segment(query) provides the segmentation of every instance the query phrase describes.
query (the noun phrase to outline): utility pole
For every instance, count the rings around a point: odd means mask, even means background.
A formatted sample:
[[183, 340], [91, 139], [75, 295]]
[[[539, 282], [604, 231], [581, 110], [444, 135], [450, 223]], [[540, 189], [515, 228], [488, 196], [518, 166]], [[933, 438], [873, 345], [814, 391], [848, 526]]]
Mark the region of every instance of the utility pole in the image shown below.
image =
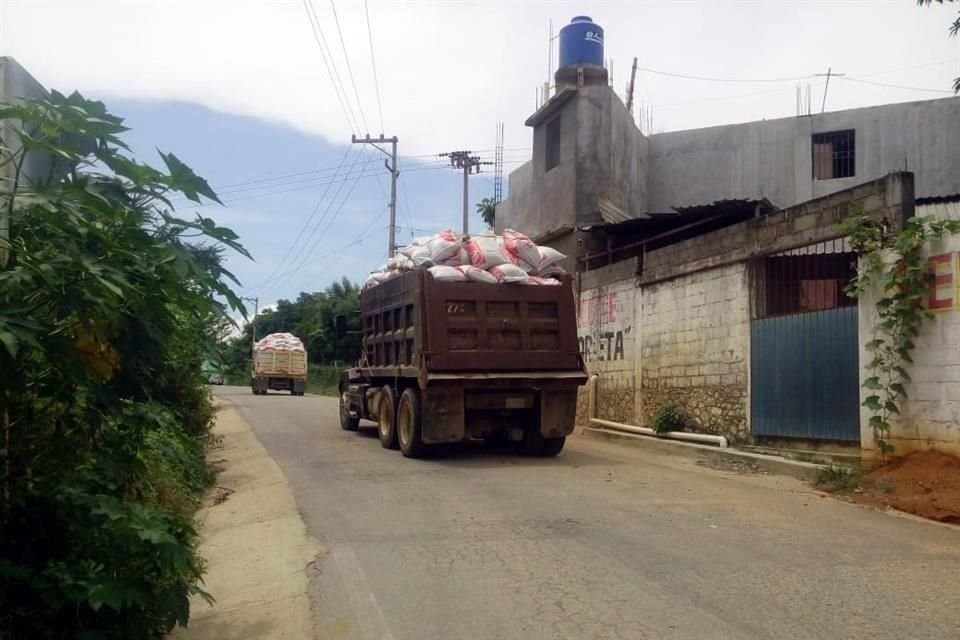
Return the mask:
[[252, 336], [251, 341], [251, 358], [254, 351], [256, 343], [256, 318], [258, 314], [259, 305], [259, 301], [258, 297], [251, 298], [247, 297], [242, 298], [242, 300], [249, 301], [253, 301], [255, 305], [255, 311], [251, 323]]
[[[384, 164], [386, 169], [391, 172], [391, 199], [389, 204], [390, 210], [390, 221], [387, 258], [393, 257], [396, 247], [396, 229], [397, 181], [399, 174], [397, 167], [397, 150], [398, 138], [395, 136], [388, 138], [381, 135], [377, 138], [372, 138], [368, 135], [362, 139], [352, 134], [352, 144], [369, 144], [391, 158], [389, 162], [385, 160]], [[391, 143], [391, 152], [377, 145]]]
[[462, 215], [462, 232], [465, 236], [468, 232], [468, 178], [471, 173], [480, 173], [480, 166], [487, 165], [492, 165], [496, 163], [486, 161], [482, 161], [469, 150], [463, 151], [455, 151], [439, 154], [439, 157], [444, 157], [449, 158], [451, 167], [463, 171]]

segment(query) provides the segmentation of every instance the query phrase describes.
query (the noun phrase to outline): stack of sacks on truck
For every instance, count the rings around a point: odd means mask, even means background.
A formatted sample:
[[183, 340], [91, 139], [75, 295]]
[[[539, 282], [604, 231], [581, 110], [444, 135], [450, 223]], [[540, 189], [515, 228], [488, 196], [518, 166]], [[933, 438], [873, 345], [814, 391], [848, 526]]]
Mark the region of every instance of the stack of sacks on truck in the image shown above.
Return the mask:
[[256, 344], [256, 349], [260, 351], [306, 351], [300, 339], [289, 333], [272, 333], [259, 340]]
[[502, 236], [488, 235], [459, 235], [448, 229], [431, 236], [418, 238], [402, 249], [384, 265], [372, 272], [363, 287], [372, 287], [396, 277], [407, 271], [418, 269], [428, 270], [433, 278], [442, 281], [471, 281], [490, 284], [559, 285], [559, 278], [567, 273], [558, 264], [567, 257], [553, 248], [538, 246], [525, 234], [506, 228]]

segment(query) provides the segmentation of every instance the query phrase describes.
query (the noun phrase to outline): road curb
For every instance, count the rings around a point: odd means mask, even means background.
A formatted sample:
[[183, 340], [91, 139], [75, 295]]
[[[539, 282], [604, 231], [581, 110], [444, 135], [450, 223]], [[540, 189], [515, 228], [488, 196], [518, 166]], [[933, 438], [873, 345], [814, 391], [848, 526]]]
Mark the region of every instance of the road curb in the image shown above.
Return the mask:
[[786, 459], [774, 456], [753, 453], [731, 448], [722, 448], [694, 443], [669, 440], [593, 427], [580, 427], [579, 434], [583, 437], [600, 440], [604, 440], [666, 454], [700, 459], [732, 461], [754, 464], [761, 470], [776, 474], [789, 476], [805, 481], [811, 482], [815, 480], [817, 471], [826, 465]]

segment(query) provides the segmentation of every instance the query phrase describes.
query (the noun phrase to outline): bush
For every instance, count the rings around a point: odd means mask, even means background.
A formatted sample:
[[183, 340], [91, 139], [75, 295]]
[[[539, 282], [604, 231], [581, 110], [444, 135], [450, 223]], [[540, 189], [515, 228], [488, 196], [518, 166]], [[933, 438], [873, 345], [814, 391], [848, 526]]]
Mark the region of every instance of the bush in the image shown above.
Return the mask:
[[816, 473], [815, 485], [819, 488], [829, 492], [840, 492], [851, 491], [858, 488], [861, 484], [862, 479], [860, 471], [854, 468], [831, 464], [825, 467], [819, 468]]
[[667, 404], [659, 409], [655, 414], [653, 418], [653, 430], [659, 434], [674, 431], [682, 431], [686, 423], [686, 418], [681, 408], [675, 404]]
[[[3, 183], [1, 207], [10, 219], [9, 242], [0, 241], [0, 315], [0, 418], [5, 436], [0, 455], [0, 638], [161, 638], [176, 625], [188, 623], [188, 596], [198, 593], [203, 562], [197, 557], [193, 514], [212, 478], [203, 457], [214, 410], [200, 369], [211, 348], [211, 327], [229, 308], [244, 310], [227, 283], [233, 277], [221, 267], [222, 245], [245, 253], [232, 232], [203, 217], [191, 222], [172, 215], [169, 198], [178, 191], [191, 200], [216, 197], [206, 183], [172, 154], [160, 154], [168, 170], [164, 173], [120, 155], [122, 123], [101, 104], [54, 93], [50, 99], [0, 107], [1, 122], [20, 143], [20, 150], [0, 147], [0, 163], [14, 167], [13, 186]], [[48, 167], [28, 179], [21, 173], [27, 155], [40, 152]]]
[[309, 392], [321, 395], [334, 396], [338, 396], [339, 380], [340, 373], [344, 368], [344, 366], [329, 365], [311, 365], [308, 374], [307, 388]]

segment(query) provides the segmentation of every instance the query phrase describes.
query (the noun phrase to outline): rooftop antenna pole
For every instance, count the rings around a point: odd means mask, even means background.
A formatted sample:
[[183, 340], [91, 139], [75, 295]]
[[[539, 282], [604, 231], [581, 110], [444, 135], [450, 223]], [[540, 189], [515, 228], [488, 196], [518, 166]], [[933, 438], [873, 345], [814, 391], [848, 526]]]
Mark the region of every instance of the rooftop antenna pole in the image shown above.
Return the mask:
[[638, 66], [638, 58], [634, 56], [630, 79], [627, 90], [627, 96], [626, 107], [629, 114], [633, 116], [634, 91], [636, 74]]
[[821, 113], [825, 112], [825, 105], [831, 77], [841, 77], [847, 75], [842, 73], [832, 74], [832, 67], [828, 67], [828, 72], [825, 74], [816, 74], [817, 77], [826, 77], [826, 82], [824, 90]]

